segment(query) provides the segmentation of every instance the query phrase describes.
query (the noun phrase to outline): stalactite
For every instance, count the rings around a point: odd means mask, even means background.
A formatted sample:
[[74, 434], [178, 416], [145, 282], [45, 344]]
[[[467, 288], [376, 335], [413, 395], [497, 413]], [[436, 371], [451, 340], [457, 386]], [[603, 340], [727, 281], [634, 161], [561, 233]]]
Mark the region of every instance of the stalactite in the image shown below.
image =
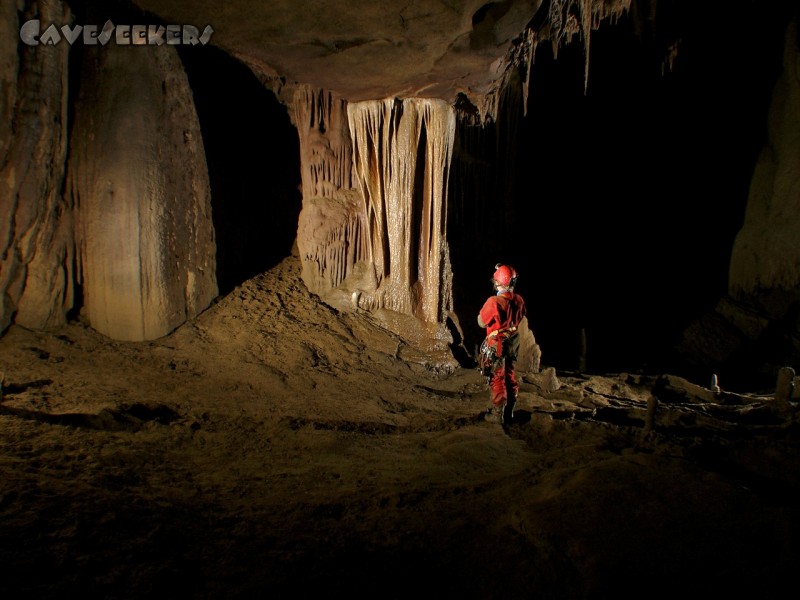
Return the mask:
[[[581, 25], [584, 41], [584, 95], [587, 91], [588, 85], [590, 58], [591, 36], [591, 32], [593, 24], [593, 15], [592, 0], [583, 0], [581, 8]], [[605, 6], [601, 2], [600, 7]]]
[[324, 197], [335, 197], [338, 190], [353, 188], [351, 153], [352, 149], [347, 132], [346, 110], [347, 102], [331, 93], [306, 86], [299, 86], [294, 95], [295, 122], [297, 126], [300, 139], [303, 198]]
[[294, 120], [298, 130], [300, 143], [303, 208], [300, 215], [297, 241], [303, 263], [303, 277], [307, 287], [316, 293], [323, 294], [342, 285], [359, 261], [366, 260], [367, 254], [363, 245], [364, 216], [357, 201], [352, 159], [352, 147], [347, 118], [347, 102], [330, 92], [300, 85], [294, 92]]
[[348, 116], [354, 151], [354, 165], [361, 188], [366, 226], [366, 247], [378, 286], [373, 292], [358, 294], [359, 306], [388, 309], [417, 317], [428, 323], [442, 322], [452, 306], [449, 258], [445, 234], [447, 213], [447, 182], [455, 132], [455, 112], [449, 104], [440, 100], [414, 99], [402, 100], [389, 99], [381, 101], [368, 101], [348, 105]]
[[614, 21], [630, 9], [632, 0], [551, 0], [544, 24], [536, 29], [529, 28], [512, 43], [507, 55], [498, 70], [498, 76], [488, 92], [472, 100], [479, 109], [481, 118], [484, 122], [495, 121], [498, 116], [499, 96], [518, 71], [524, 74], [522, 91], [526, 106], [530, 84], [530, 72], [539, 43], [549, 40], [552, 46], [554, 58], [558, 59], [558, 52], [560, 47], [571, 42], [577, 36], [582, 38], [585, 46], [584, 61], [584, 92], [588, 92], [588, 83], [590, 64], [590, 53], [591, 31], [598, 29], [604, 20]]
[[564, 18], [565, 10], [568, 0], [551, 0], [549, 8], [548, 23], [551, 34], [550, 37], [552, 45], [554, 57], [557, 58], [559, 48], [562, 42], [561, 38], [564, 27]]
[[532, 68], [535, 59], [535, 55], [539, 40], [538, 33], [533, 29], [527, 29], [525, 33], [524, 47], [525, 65], [526, 74], [523, 83], [523, 109], [525, 116], [527, 113], [527, 109], [530, 83], [532, 74]]

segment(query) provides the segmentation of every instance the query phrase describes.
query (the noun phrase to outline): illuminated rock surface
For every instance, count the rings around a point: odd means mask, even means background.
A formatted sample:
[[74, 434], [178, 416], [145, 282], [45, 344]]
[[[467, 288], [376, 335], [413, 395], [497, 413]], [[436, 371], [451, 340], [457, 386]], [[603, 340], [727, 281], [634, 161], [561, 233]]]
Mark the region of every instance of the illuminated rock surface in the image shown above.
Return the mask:
[[[66, 314], [73, 305], [74, 271], [73, 234], [69, 201], [62, 196], [67, 152], [67, 128], [68, 46], [62, 45], [18, 52], [18, 15], [13, 2], [4, 2], [0, 11], [0, 157], [0, 332], [12, 322], [35, 328], [52, 328], [66, 322]], [[66, 5], [58, 1], [40, 3], [42, 19], [68, 20], [71, 12]], [[18, 14], [24, 17], [33, 13], [27, 9]]]
[[[418, 597], [577, 599], [716, 597], [782, 598], [795, 586], [800, 547], [797, 339], [797, 108], [796, 45], [790, 36], [784, 76], [778, 66], [790, 12], [777, 0], [762, 4], [594, 0], [381, 2], [150, 0], [127, 2], [20, 0], [0, 8], [0, 331], [0, 598], [105, 598]], [[503, 427], [482, 420], [490, 396], [471, 353], [484, 332], [474, 323], [496, 261], [514, 264], [529, 308], [519, 365], [521, 389], [515, 421]], [[23, 47], [15, 37], [22, 19], [68, 20], [212, 25], [212, 47]], [[666, 352], [684, 326], [716, 303], [683, 337], [693, 369]], [[761, 131], [772, 99], [770, 138]], [[750, 188], [752, 166], [767, 143]]]
[[188, 84], [174, 49], [167, 46], [131, 53], [126, 48], [104, 47], [89, 56], [79, 98], [70, 159], [70, 184], [76, 207], [77, 233], [86, 317], [94, 328], [114, 339], [143, 340], [159, 338], [205, 309], [217, 294], [209, 186], [201, 135]]

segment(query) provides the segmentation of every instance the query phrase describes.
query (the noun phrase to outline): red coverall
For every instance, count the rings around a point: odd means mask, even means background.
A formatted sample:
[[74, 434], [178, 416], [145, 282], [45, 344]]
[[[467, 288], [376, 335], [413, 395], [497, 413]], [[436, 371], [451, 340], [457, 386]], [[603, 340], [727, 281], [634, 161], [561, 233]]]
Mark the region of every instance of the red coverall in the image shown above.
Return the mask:
[[[492, 404], [496, 407], [501, 407], [507, 404], [513, 407], [516, 401], [519, 387], [515, 374], [515, 366], [519, 343], [516, 328], [526, 314], [526, 306], [522, 296], [507, 289], [489, 298], [479, 312], [478, 321], [479, 325], [486, 328], [489, 344], [495, 347], [496, 354], [499, 360], [495, 363], [494, 370], [490, 382], [492, 393]], [[513, 333], [507, 330], [514, 328]], [[499, 332], [493, 335], [495, 331]]]

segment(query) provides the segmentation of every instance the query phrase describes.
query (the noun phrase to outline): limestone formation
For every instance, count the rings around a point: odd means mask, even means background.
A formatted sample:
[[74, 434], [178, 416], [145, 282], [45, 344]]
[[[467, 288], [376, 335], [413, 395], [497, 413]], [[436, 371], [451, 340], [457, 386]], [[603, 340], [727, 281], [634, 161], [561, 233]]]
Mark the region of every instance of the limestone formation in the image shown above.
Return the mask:
[[645, 431], [650, 432], [654, 430], [656, 422], [656, 415], [658, 408], [659, 402], [658, 398], [654, 396], [650, 396], [647, 400], [647, 404], [645, 420]]
[[775, 400], [778, 405], [787, 405], [789, 401], [793, 398], [794, 390], [795, 370], [790, 367], [783, 367], [778, 371], [775, 394]]
[[0, 334], [13, 322], [32, 328], [43, 329], [61, 325], [73, 303], [73, 245], [71, 227], [71, 208], [62, 196], [67, 144], [68, 45], [18, 49], [19, 19], [33, 19], [68, 24], [72, 18], [68, 7], [59, 0], [19, 3], [22, 9], [18, 14], [15, 2], [3, 2], [0, 8]]
[[303, 278], [309, 290], [321, 295], [340, 286], [347, 277], [353, 273], [356, 263], [367, 259], [365, 240], [364, 213], [355, 181], [352, 159], [352, 148], [347, 113], [347, 102], [331, 93], [301, 85], [293, 94], [294, 118], [300, 141], [303, 206], [299, 219], [297, 241], [303, 267]]
[[342, 190], [351, 190], [355, 188], [352, 161], [352, 146], [348, 127], [347, 102], [333, 93], [300, 85], [295, 92], [293, 99], [295, 112], [294, 119], [300, 139], [303, 198], [325, 197], [332, 198], [337, 197]]
[[547, 367], [536, 373], [521, 373], [521, 382], [535, 386], [537, 392], [543, 394], [550, 394], [560, 389], [562, 385], [558, 377], [554, 367]]
[[452, 311], [452, 272], [445, 236], [447, 221], [447, 188], [455, 122], [454, 110], [444, 101], [390, 99], [350, 104], [331, 93], [300, 85], [294, 94], [294, 119], [300, 137], [303, 205], [299, 220], [297, 241], [307, 287], [332, 304], [351, 309], [380, 313], [384, 326], [402, 335], [430, 337], [435, 344], [449, 342], [445, 323], [448, 316], [457, 319]]
[[402, 100], [390, 99], [349, 104], [348, 113], [356, 172], [362, 196], [368, 258], [377, 288], [364, 290], [359, 303], [361, 308], [375, 309], [382, 308], [417, 317], [427, 323], [443, 323], [452, 306], [452, 279], [446, 235], [447, 213], [447, 184], [455, 130], [455, 112], [445, 101], [412, 99]]
[[518, 328], [518, 333], [520, 340], [519, 356], [517, 364], [517, 371], [525, 373], [537, 373], [540, 371], [541, 359], [541, 350], [535, 339], [534, 333], [530, 330], [527, 316], [521, 322]]
[[303, 279], [310, 291], [324, 297], [329, 292], [341, 286], [347, 278], [355, 272], [357, 264], [366, 260], [366, 248], [363, 235], [364, 227], [360, 203], [351, 196], [344, 196], [338, 199], [319, 197], [304, 199], [302, 210], [299, 217], [297, 241], [303, 268]]
[[207, 307], [217, 294], [214, 233], [211, 219], [209, 182], [199, 125], [187, 79], [173, 46], [140, 48], [110, 46], [87, 50], [71, 143], [69, 179], [76, 212], [84, 311], [93, 328], [113, 338], [125, 340], [145, 340], [161, 337]]
[[755, 296], [767, 290], [784, 290], [789, 292], [794, 302], [800, 302], [800, 238], [797, 234], [800, 216], [800, 50], [798, 46], [798, 27], [796, 22], [788, 28], [785, 42], [784, 71], [775, 88], [769, 115], [769, 142], [760, 155], [751, 183], [744, 224], [735, 241], [730, 266], [729, 289], [734, 296], [741, 299]]

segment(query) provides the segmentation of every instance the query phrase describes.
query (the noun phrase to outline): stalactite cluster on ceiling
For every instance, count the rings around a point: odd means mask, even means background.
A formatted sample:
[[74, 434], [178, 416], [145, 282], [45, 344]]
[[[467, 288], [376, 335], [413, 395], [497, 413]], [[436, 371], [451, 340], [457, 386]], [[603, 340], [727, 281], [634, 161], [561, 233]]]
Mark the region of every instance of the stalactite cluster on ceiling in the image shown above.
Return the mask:
[[[496, 120], [499, 116], [498, 104], [500, 96], [509, 83], [510, 78], [518, 71], [522, 74], [523, 106], [527, 107], [527, 101], [531, 79], [531, 68], [535, 61], [536, 52], [539, 45], [547, 42], [551, 44], [554, 57], [558, 57], [559, 48], [575, 41], [582, 41], [584, 49], [584, 90], [588, 90], [589, 80], [592, 31], [598, 29], [604, 24], [612, 25], [623, 15], [630, 12], [636, 0], [550, 0], [542, 5], [539, 11], [546, 11], [545, 16], [531, 23], [512, 44], [505, 58], [498, 68], [498, 76], [489, 92], [472, 99], [483, 120]], [[655, 0], [640, 0], [639, 4], [655, 5]]]

